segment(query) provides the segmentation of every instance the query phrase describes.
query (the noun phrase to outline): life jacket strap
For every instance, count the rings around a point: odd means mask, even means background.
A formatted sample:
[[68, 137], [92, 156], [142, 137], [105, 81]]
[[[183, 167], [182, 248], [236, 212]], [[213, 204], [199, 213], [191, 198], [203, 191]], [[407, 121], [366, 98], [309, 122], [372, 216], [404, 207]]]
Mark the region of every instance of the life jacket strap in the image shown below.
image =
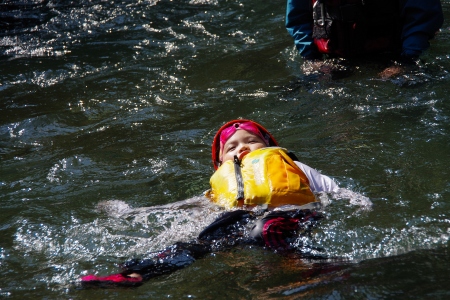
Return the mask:
[[236, 199], [239, 200], [244, 200], [244, 183], [242, 175], [241, 165], [241, 161], [235, 154], [234, 159], [234, 166], [235, 174], [237, 185], [237, 195]]

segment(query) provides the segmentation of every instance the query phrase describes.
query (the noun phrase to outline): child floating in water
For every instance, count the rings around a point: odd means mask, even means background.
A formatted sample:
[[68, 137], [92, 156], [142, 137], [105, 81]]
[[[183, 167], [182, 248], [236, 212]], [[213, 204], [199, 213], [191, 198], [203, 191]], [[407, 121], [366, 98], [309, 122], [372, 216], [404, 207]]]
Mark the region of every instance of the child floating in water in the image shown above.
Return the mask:
[[[291, 153], [280, 147], [271, 134], [262, 126], [252, 121], [246, 120], [234, 120], [221, 127], [215, 136], [212, 147], [213, 164], [216, 170], [210, 181], [212, 189], [208, 196], [217, 204], [228, 208], [238, 206], [252, 207], [256, 205], [267, 205], [270, 209], [284, 205], [301, 205], [318, 201], [313, 193], [324, 192], [335, 192], [339, 188], [333, 180], [302, 163]], [[236, 180], [228, 180], [236, 176]]]
[[[321, 206], [316, 194], [321, 192], [332, 193], [339, 191], [338, 185], [330, 178], [303, 164], [291, 153], [280, 147], [272, 135], [263, 127], [257, 123], [249, 120], [233, 120], [222, 126], [215, 135], [212, 147], [212, 158], [215, 171], [210, 181], [211, 187], [206, 196], [215, 203], [230, 210], [224, 213], [200, 233], [197, 239], [187, 243], [179, 242], [142, 260], [137, 259], [126, 262], [121, 273], [100, 277], [93, 275], [88, 275], [81, 278], [82, 285], [86, 287], [136, 286], [153, 277], [169, 273], [187, 266], [209, 253], [225, 250], [237, 245], [259, 245], [280, 252], [300, 252], [293, 244], [301, 234], [307, 234], [323, 216], [317, 210]], [[313, 257], [321, 256], [317, 249], [305, 249], [304, 246], [300, 255]], [[371, 205], [370, 200], [366, 199], [364, 205]]]

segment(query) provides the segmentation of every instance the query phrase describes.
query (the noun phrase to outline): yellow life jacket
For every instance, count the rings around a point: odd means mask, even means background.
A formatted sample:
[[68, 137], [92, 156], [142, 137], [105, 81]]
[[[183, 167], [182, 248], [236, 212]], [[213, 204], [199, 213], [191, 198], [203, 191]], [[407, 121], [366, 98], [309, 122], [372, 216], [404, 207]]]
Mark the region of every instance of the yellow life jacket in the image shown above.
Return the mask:
[[273, 207], [284, 205], [302, 205], [313, 202], [318, 202], [309, 187], [309, 180], [303, 172], [289, 156], [286, 149], [278, 147], [268, 147], [253, 151], [246, 155], [240, 162], [231, 160], [227, 161], [220, 166], [212, 176], [210, 180], [211, 189], [207, 195], [212, 201], [221, 206], [228, 208], [245, 205], [262, 205], [266, 204]]

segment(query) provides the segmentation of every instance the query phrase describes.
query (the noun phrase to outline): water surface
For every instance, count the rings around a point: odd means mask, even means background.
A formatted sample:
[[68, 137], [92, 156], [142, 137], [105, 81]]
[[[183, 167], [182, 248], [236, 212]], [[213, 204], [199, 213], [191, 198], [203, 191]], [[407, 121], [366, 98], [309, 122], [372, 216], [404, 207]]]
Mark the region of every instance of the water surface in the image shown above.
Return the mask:
[[[333, 78], [300, 72], [300, 60], [284, 27], [285, 1], [83, 1], [29, 1], [0, 3], [0, 153], [1, 157], [0, 200], [0, 296], [12, 299], [117, 299], [209, 298], [230, 299], [288, 298], [337, 299], [448, 298], [448, 249], [450, 213], [449, 155], [450, 105], [448, 101], [450, 36], [448, 21], [423, 57], [419, 68], [399, 77], [383, 81], [377, 75], [389, 62], [383, 59], [354, 62], [352, 74], [343, 78]], [[301, 161], [334, 178], [342, 187], [370, 198], [374, 205], [370, 211], [349, 204], [355, 194], [330, 197], [330, 203], [325, 209], [326, 218], [313, 234], [312, 241], [337, 260], [294, 260], [259, 248], [241, 249], [210, 256], [176, 273], [151, 280], [135, 290], [78, 290], [75, 285], [81, 275], [94, 272], [102, 275], [119, 271], [117, 265], [126, 260], [194, 236], [221, 211], [209, 206], [202, 211], [179, 208], [146, 209], [154, 206], [172, 204], [188, 198], [200, 199], [211, 174], [210, 147], [214, 133], [224, 122], [239, 117], [251, 118], [266, 126], [283, 146], [295, 152]], [[109, 209], [98, 210], [98, 204], [111, 200]], [[450, 2], [442, 1], [447, 19]]]

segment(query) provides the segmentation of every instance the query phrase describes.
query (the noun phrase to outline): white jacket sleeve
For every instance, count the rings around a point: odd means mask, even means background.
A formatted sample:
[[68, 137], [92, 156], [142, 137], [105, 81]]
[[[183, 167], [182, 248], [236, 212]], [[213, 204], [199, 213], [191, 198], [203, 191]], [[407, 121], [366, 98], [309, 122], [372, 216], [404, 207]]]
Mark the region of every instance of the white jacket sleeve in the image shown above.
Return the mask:
[[298, 161], [294, 161], [297, 165], [305, 174], [309, 180], [310, 185], [310, 189], [315, 193], [325, 192], [326, 193], [333, 193], [333, 198], [338, 199], [349, 199], [351, 204], [360, 206], [365, 209], [369, 209], [373, 205], [369, 198], [363, 195], [344, 188], [340, 188], [334, 181], [334, 180], [327, 176], [321, 174], [316, 170]]
[[302, 170], [309, 180], [310, 188], [314, 193], [325, 192], [329, 193], [338, 191], [339, 187], [334, 181], [334, 180], [327, 176], [323, 175], [316, 170], [298, 161], [294, 161], [301, 170]]

